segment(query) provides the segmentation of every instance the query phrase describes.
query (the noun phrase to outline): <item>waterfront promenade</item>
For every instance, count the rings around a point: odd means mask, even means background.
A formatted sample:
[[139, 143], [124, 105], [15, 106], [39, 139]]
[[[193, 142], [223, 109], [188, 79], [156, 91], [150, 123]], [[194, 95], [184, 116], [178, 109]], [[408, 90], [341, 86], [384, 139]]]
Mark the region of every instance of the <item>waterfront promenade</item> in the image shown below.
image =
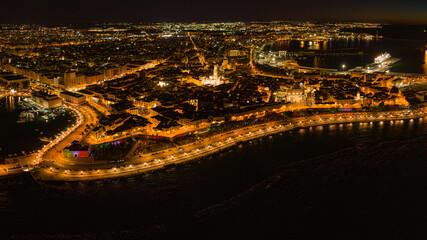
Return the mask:
[[10, 177], [22, 174], [31, 170], [38, 165], [43, 162], [43, 163], [55, 161], [55, 159], [59, 159], [62, 154], [62, 149], [69, 145], [74, 141], [79, 139], [82, 133], [86, 130], [89, 125], [96, 123], [97, 119], [96, 115], [89, 107], [85, 106], [81, 106], [74, 108], [68, 108], [77, 114], [77, 122], [72, 126], [66, 129], [58, 135], [58, 137], [43, 147], [38, 153], [32, 154], [19, 158], [18, 161], [11, 163], [0, 164], [0, 178]]
[[311, 127], [320, 125], [349, 124], [371, 124], [378, 121], [381, 125], [384, 121], [402, 121], [406, 119], [413, 119], [418, 118], [423, 122], [427, 114], [424, 110], [411, 112], [403, 111], [399, 112], [363, 113], [343, 113], [323, 115], [318, 115], [310, 117], [296, 118], [284, 121], [276, 121], [242, 128], [212, 136], [193, 143], [152, 153], [134, 157], [123, 163], [108, 165], [79, 165], [67, 163], [62, 163], [60, 167], [46, 165], [31, 174], [35, 177], [35, 179], [46, 181], [82, 181], [109, 178], [122, 177], [172, 167], [175, 165], [197, 160], [231, 147], [242, 142], [299, 128]]

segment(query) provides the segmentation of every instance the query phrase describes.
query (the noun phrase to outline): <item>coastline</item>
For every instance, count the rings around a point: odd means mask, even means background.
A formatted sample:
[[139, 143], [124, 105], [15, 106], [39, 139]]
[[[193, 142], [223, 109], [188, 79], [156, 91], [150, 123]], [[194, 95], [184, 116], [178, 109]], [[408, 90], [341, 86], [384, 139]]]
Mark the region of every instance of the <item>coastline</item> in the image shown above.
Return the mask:
[[[0, 132], [0, 158], [3, 162], [0, 166], [10, 164], [21, 162], [28, 162], [27, 158], [33, 158], [55, 135], [59, 134], [65, 129], [74, 123], [76, 114], [72, 109], [66, 106], [48, 110], [29, 102], [28, 100], [18, 95], [9, 95], [14, 100], [10, 100], [0, 99], [1, 104], [0, 111], [3, 117], [1, 121], [3, 129]], [[30, 117], [27, 118], [27, 113]], [[12, 108], [10, 104], [14, 106]], [[23, 114], [25, 117], [21, 117]], [[20, 121], [23, 118], [24, 120]]]
[[[282, 121], [266, 123], [239, 129], [232, 131], [215, 135], [199, 142], [189, 144], [155, 153], [143, 155], [139, 160], [147, 159], [144, 163], [135, 158], [128, 166], [114, 167], [106, 169], [84, 170], [55, 169], [51, 168], [40, 168], [30, 173], [36, 180], [47, 181], [88, 181], [111, 178], [117, 178], [161, 170], [166, 170], [177, 165], [184, 164], [198, 160], [232, 147], [240, 143], [249, 141], [267, 136], [297, 129], [317, 126], [343, 124], [366, 123], [389, 121], [400, 121], [417, 118], [422, 119], [427, 116], [427, 112], [418, 112], [420, 113], [410, 115], [386, 117], [369, 115], [354, 117], [350, 116], [346, 117], [338, 117], [340, 114], [329, 114], [326, 119], [316, 120], [314, 117], [297, 119], [287, 122]], [[155, 159], [155, 156], [163, 152], [167, 152], [167, 159]], [[196, 149], [197, 146], [201, 147]]]
[[42, 160], [43, 155], [51, 148], [61, 141], [61, 139], [67, 138], [69, 134], [73, 133], [74, 130], [81, 126], [83, 122], [79, 118], [81, 115], [79, 111], [71, 107], [65, 106], [70, 112], [74, 112], [75, 116], [78, 116], [77, 121], [71, 124], [68, 128], [64, 129], [57, 134], [61, 136], [53, 141], [45, 145], [39, 149], [35, 149], [33, 153], [22, 156], [17, 157], [13, 157], [4, 159], [5, 163], [0, 165], [0, 179], [10, 178], [15, 176], [24, 174], [25, 172], [29, 172], [34, 165], [38, 165]]

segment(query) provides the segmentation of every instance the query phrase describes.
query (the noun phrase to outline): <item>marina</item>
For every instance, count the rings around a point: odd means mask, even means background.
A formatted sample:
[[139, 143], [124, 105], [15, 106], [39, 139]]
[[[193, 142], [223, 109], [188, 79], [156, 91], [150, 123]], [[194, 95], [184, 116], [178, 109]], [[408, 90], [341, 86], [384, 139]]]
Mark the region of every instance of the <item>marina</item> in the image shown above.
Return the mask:
[[34, 121], [34, 114], [30, 112], [25, 112], [25, 111], [20, 113], [19, 118], [17, 122], [17, 123], [21, 123], [30, 122]]
[[[25, 117], [29, 115], [29, 121], [35, 120], [34, 119], [34, 115], [35, 115], [47, 121], [54, 119], [65, 112], [64, 108], [63, 107], [59, 107], [52, 109], [48, 109], [43, 107], [35, 102], [30, 99], [32, 98], [25, 98], [18, 104], [18, 108], [21, 109], [25, 110], [25, 111], [21, 113]], [[25, 122], [29, 122], [24, 119], [25, 120], [20, 123]]]
[[12, 162], [17, 161], [21, 158], [36, 153], [38, 149], [48, 142], [58, 133], [67, 126], [73, 124], [75, 117], [71, 112], [61, 107], [51, 110], [44, 109], [29, 101], [23, 97], [18, 97], [8, 96], [0, 100], [0, 112], [3, 116], [0, 119], [1, 128], [0, 129], [0, 162]]

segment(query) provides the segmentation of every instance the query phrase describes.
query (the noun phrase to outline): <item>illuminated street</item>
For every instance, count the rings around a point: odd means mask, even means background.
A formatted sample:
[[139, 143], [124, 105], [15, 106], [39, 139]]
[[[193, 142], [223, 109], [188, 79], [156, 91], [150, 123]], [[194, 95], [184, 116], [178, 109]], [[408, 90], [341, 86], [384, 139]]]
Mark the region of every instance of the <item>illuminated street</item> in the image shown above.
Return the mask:
[[398, 113], [380, 113], [375, 115], [347, 113], [343, 114], [318, 116], [306, 118], [294, 119], [290, 123], [274, 122], [268, 123], [257, 126], [253, 126], [214, 136], [204, 140], [175, 148], [164, 150], [158, 153], [153, 153], [132, 158], [124, 164], [111, 165], [107, 169], [105, 164], [98, 165], [76, 165], [76, 163], [65, 161], [60, 157], [54, 164], [45, 166], [39, 171], [38, 176], [41, 180], [60, 180], [73, 181], [120, 177], [161, 169], [171, 164], [178, 164], [199, 159], [227, 148], [233, 146], [238, 143], [298, 128], [305, 128], [313, 126], [323, 125], [361, 123], [367, 123], [409, 119], [418, 118], [422, 119], [426, 116], [426, 112], [421, 112], [406, 114]]

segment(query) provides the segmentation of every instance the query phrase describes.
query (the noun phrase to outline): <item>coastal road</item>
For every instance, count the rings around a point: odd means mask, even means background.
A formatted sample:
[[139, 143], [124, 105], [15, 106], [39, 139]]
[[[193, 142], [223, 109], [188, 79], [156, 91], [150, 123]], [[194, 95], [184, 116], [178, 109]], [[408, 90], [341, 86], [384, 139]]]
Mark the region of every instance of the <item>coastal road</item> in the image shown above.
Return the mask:
[[56, 139], [56, 144], [44, 153], [42, 157], [42, 165], [47, 165], [52, 166], [50, 165], [56, 166], [54, 165], [64, 166], [68, 163], [69, 164], [75, 164], [75, 162], [68, 160], [62, 156], [62, 150], [70, 145], [74, 141], [82, 139], [82, 135], [89, 126], [93, 124], [95, 125], [97, 121], [96, 113], [89, 107], [83, 105], [76, 108], [76, 110], [80, 112], [82, 116], [82, 121], [79, 127], [72, 131], [64, 138], [62, 140]]
[[[79, 116], [76, 124], [78, 125], [75, 130], [70, 127], [61, 133], [56, 139], [44, 146], [40, 152], [35, 154], [32, 154], [20, 159], [21, 160], [15, 163], [5, 164], [0, 165], [0, 177], [11, 176], [23, 173], [29, 169], [23, 167], [21, 166], [26, 166], [29, 168], [37, 164], [41, 164], [42, 166], [47, 162], [51, 162], [62, 157], [62, 149], [70, 145], [74, 141], [79, 139], [87, 126], [91, 124], [95, 124], [97, 120], [96, 115], [89, 107], [85, 106], [80, 106], [73, 111], [77, 111]], [[81, 118], [83, 122], [79, 123], [79, 118]], [[65, 164], [60, 166], [66, 166]]]
[[232, 146], [240, 142], [248, 141], [253, 139], [302, 127], [307, 127], [319, 125], [338, 124], [350, 124], [360, 122], [371, 122], [376, 121], [380, 122], [390, 120], [421, 118], [425, 116], [426, 112], [415, 113], [391, 112], [390, 114], [384, 113], [375, 114], [369, 113], [346, 113], [323, 115], [293, 119], [289, 122], [273, 122], [251, 126], [220, 134], [206, 138], [200, 141], [177, 147], [153, 153], [136, 156], [125, 162], [114, 164], [100, 166], [88, 165], [69, 165], [65, 168], [45, 167], [40, 169], [37, 175], [40, 179], [47, 180], [53, 180], [76, 181], [118, 177], [131, 175], [164, 168], [166, 166], [190, 161], [204, 157]]

